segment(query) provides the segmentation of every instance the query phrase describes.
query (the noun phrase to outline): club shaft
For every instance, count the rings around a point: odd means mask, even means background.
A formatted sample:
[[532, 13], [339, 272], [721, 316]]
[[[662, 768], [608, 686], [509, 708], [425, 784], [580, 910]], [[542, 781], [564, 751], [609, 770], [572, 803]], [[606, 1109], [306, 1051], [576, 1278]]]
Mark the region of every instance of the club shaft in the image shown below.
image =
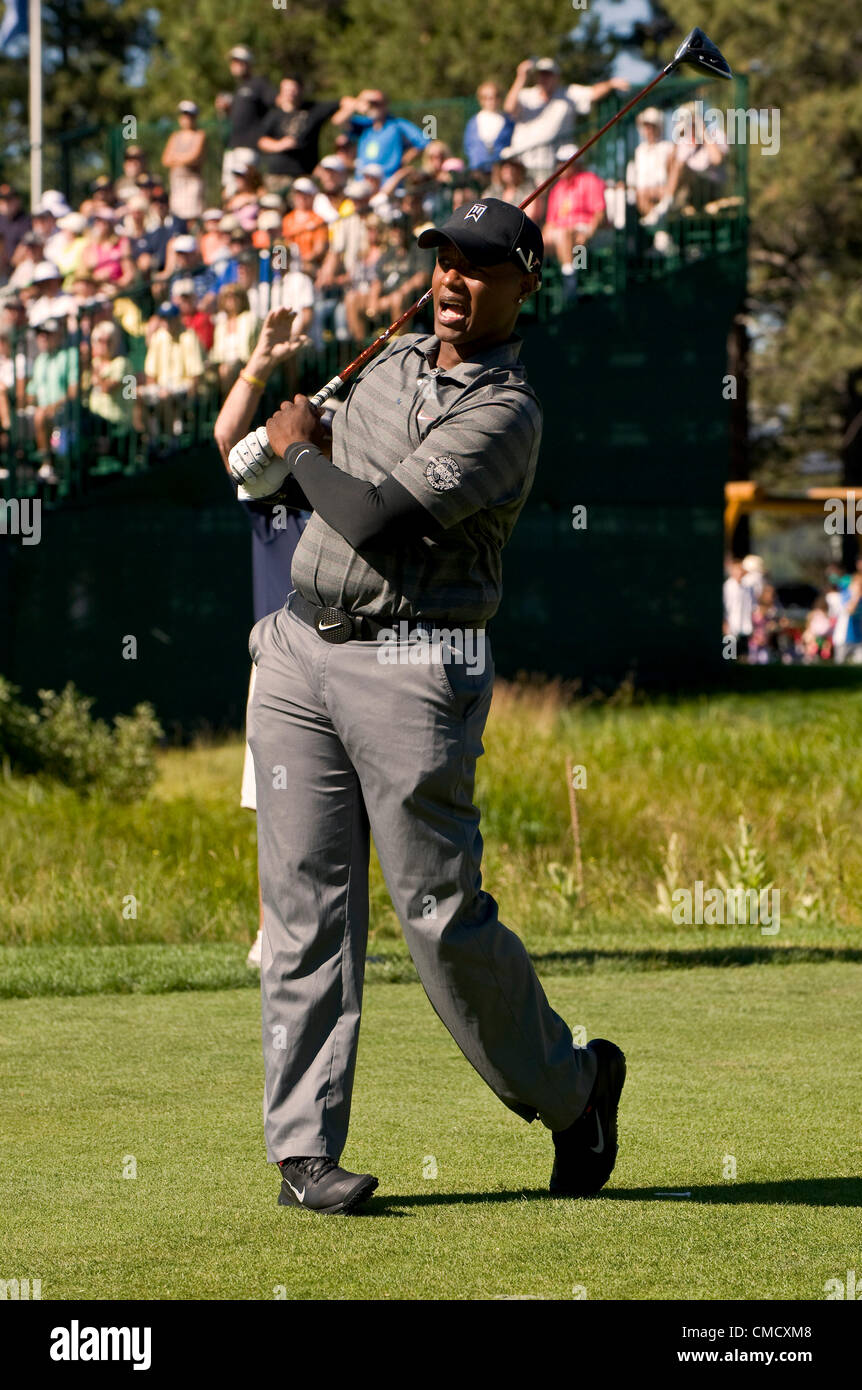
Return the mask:
[[[339, 385], [343, 384], [369, 361], [391, 336], [420, 310], [431, 299], [432, 291], [430, 288], [387, 328], [349, 364], [340, 371], [339, 378], [332, 378], [333, 382], [339, 379]], [[335, 392], [329, 391], [332, 381], [317, 394], [328, 393], [324, 399], [328, 399]], [[317, 396], [312, 399], [312, 403], [317, 404]]]

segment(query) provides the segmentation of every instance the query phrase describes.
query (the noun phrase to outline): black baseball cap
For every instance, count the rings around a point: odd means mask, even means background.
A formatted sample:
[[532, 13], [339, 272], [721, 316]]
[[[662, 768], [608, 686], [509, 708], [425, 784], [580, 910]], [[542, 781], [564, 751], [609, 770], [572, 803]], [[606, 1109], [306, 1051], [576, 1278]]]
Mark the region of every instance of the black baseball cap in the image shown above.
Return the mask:
[[512, 261], [519, 269], [541, 274], [544, 245], [540, 228], [524, 211], [500, 199], [489, 197], [473, 203], [461, 205], [439, 228], [427, 228], [417, 236], [418, 245], [423, 248], [436, 247], [449, 240], [470, 260], [476, 265], [494, 265]]

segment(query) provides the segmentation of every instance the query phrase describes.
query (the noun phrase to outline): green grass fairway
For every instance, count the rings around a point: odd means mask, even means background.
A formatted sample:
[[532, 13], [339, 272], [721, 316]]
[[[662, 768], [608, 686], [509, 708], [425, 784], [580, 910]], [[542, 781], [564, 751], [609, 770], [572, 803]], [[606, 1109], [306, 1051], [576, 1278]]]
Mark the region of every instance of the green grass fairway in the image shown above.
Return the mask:
[[[588, 1203], [543, 1197], [551, 1162], [551, 1137], [540, 1125], [526, 1126], [503, 1108], [463, 1060], [415, 984], [371, 983], [368, 990], [347, 1166], [376, 1171], [382, 1184], [365, 1217], [321, 1218], [275, 1206], [278, 1180], [263, 1155], [258, 1001], [253, 990], [12, 1000], [0, 1005], [0, 1087], [4, 1120], [0, 1190], [1, 1278], [41, 1278], [43, 1299], [571, 1298], [579, 1286], [589, 1299], [823, 1299], [826, 1280], [860, 1269], [858, 1124], [862, 1103], [858, 1042], [862, 1028], [862, 965], [837, 963], [627, 972], [598, 969], [582, 977], [545, 977], [550, 999], [572, 1024], [619, 1041], [629, 1056], [620, 1160], [607, 1193]], [[737, 1160], [736, 1182], [722, 1176], [726, 1154]], [[131, 1154], [138, 1177], [122, 1178]]]

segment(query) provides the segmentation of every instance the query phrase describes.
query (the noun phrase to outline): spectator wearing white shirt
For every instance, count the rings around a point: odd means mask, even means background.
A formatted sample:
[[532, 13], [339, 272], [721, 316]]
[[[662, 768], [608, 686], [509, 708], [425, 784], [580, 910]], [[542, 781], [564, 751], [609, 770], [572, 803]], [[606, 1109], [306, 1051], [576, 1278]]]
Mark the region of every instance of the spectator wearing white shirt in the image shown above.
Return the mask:
[[638, 215], [644, 218], [667, 196], [670, 167], [674, 157], [674, 146], [670, 140], [662, 139], [663, 119], [661, 111], [655, 107], [648, 107], [637, 115], [636, 122], [639, 141], [627, 169], [627, 187], [634, 191]]
[[[549, 173], [554, 166], [554, 151], [557, 145], [572, 140], [577, 115], [587, 115], [593, 102], [600, 100], [612, 90], [627, 90], [628, 84], [624, 79], [612, 78], [591, 85], [571, 84], [567, 87], [561, 86], [559, 66], [552, 58], [524, 59], [518, 66], [515, 79], [504, 101], [503, 110], [515, 123], [510, 148], [522, 156], [525, 167], [534, 176]], [[532, 77], [535, 85], [526, 86]]]
[[311, 209], [329, 225], [337, 221], [341, 214], [341, 207], [345, 200], [344, 191], [348, 170], [345, 161], [338, 155], [330, 155], [321, 160], [314, 172], [314, 179], [319, 188]]
[[729, 574], [723, 585], [724, 633], [735, 638], [737, 645], [736, 655], [741, 657], [747, 655], [748, 642], [753, 630], [752, 619], [755, 599], [752, 589], [743, 583], [745, 572], [741, 562], [734, 561], [731, 565]]
[[486, 81], [479, 85], [476, 93], [480, 109], [467, 123], [464, 133], [463, 142], [468, 168], [489, 172], [510, 141], [513, 127], [512, 119], [502, 110], [502, 90], [494, 81]]
[[33, 274], [34, 286], [39, 290], [38, 298], [33, 300], [28, 309], [28, 318], [30, 326], [35, 328], [49, 320], [55, 320], [69, 327], [74, 327], [78, 307], [75, 298], [62, 290], [62, 276], [59, 268], [46, 260], [36, 264]]
[[291, 328], [291, 341], [307, 336], [311, 327], [314, 302], [314, 287], [312, 279], [298, 268], [298, 255], [295, 247], [290, 247], [291, 255], [288, 268], [284, 271], [274, 268], [270, 282], [259, 282], [257, 276], [259, 261], [257, 256], [248, 253], [238, 260], [236, 286], [246, 292], [250, 308], [257, 321], [262, 323], [271, 309], [288, 308], [295, 314]]
[[218, 313], [215, 319], [215, 331], [211, 360], [218, 365], [219, 382], [224, 393], [228, 391], [242, 366], [251, 355], [259, 331], [259, 322], [250, 307], [248, 295], [236, 282], [224, 286], [218, 293]]

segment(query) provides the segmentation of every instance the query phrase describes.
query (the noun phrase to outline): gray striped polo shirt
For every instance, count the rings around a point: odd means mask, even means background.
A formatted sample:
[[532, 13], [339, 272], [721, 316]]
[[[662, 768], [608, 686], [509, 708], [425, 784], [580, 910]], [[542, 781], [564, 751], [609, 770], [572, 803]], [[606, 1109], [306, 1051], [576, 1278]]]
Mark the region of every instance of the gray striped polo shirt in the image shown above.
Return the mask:
[[395, 339], [361, 371], [333, 422], [333, 464], [352, 475], [377, 484], [392, 474], [445, 529], [437, 537], [375, 543], [358, 551], [314, 512], [296, 548], [292, 569], [292, 584], [308, 601], [375, 618], [444, 620], [465, 625], [485, 623], [498, 609], [501, 596], [501, 553], [533, 483], [541, 436], [542, 412], [519, 358], [521, 339], [516, 336], [473, 359], [446, 370], [432, 366], [439, 344], [437, 336], [413, 334]]

